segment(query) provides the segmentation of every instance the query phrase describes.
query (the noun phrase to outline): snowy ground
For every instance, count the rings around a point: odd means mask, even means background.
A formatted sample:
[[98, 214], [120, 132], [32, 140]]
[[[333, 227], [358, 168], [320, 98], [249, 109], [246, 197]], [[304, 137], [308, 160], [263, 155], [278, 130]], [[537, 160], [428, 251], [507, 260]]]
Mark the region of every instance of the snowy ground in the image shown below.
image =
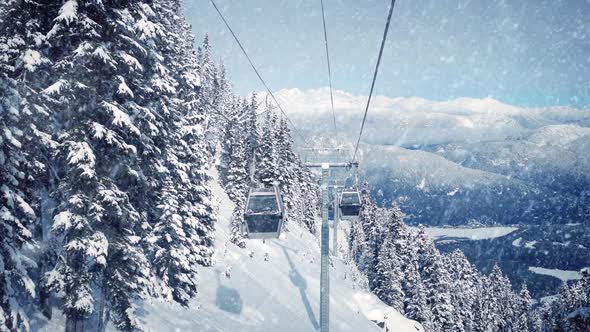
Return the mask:
[[[535, 249], [535, 245], [537, 244], [537, 241], [536, 241], [532, 240], [534, 241], [529, 241], [525, 242], [524, 247], [528, 249]], [[520, 237], [512, 241], [512, 245], [516, 247], [521, 247], [522, 245], [522, 238]]]
[[563, 281], [574, 280], [580, 279], [581, 275], [579, 271], [574, 271], [555, 269], [551, 269], [539, 267], [534, 267], [532, 266], [527, 269], [533, 273], [551, 276], [559, 279]]
[[[319, 325], [319, 241], [296, 225], [289, 225], [290, 231], [283, 234], [281, 239], [267, 240], [265, 244], [260, 240], [248, 240], [246, 249], [240, 249], [229, 242], [229, 219], [234, 206], [215, 181], [213, 187], [214, 196], [219, 204], [219, 220], [216, 226], [216, 262], [213, 267], [201, 269], [199, 284], [199, 294], [187, 310], [175, 304], [153, 301], [141, 303], [139, 311], [142, 323], [147, 331], [278, 331], [285, 332], [316, 331]], [[336, 258], [330, 272], [330, 317], [331, 331], [384, 331], [370, 320], [382, 320], [387, 316], [387, 326], [393, 331], [423, 331], [419, 323], [407, 319], [368, 292], [354, 288], [349, 277], [349, 268]], [[63, 331], [63, 316], [48, 322], [44, 322], [42, 327], [37, 325], [37, 331]], [[339, 238], [343, 239], [345, 233], [341, 230]], [[229, 278], [224, 273], [230, 268]], [[265, 252], [269, 257], [268, 261], [264, 260]]]
[[433, 239], [438, 241], [448, 239], [463, 239], [478, 240], [491, 239], [505, 236], [517, 230], [517, 227], [506, 227], [502, 226], [500, 227], [478, 227], [474, 228], [458, 227], [426, 227], [425, 230], [428, 235]]

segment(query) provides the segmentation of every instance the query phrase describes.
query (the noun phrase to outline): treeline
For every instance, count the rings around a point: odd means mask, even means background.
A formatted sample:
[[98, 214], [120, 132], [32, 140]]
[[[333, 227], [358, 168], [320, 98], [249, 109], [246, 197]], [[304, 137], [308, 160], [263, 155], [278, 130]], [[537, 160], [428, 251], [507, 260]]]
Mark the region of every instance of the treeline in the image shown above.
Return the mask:
[[299, 224], [312, 233], [316, 233], [316, 218], [319, 212], [319, 187], [294, 151], [292, 135], [286, 117], [281, 116], [269, 106], [259, 111], [257, 97], [254, 93], [250, 100], [234, 99], [229, 109], [224, 113], [225, 129], [223, 135], [219, 169], [221, 182], [229, 196], [236, 204], [232, 219], [232, 242], [242, 247], [245, 247], [243, 224], [243, 217], [248, 189], [252, 186], [264, 185], [269, 186], [276, 185], [280, 188], [287, 215], [285, 229], [293, 222]]
[[362, 192], [363, 207], [358, 221], [352, 224], [349, 242], [349, 260], [361, 273], [355, 275], [356, 281], [367, 287], [383, 301], [411, 319], [421, 322], [427, 331], [587, 331], [590, 326], [588, 316], [588, 297], [590, 293], [588, 274], [574, 286], [565, 286], [564, 290], [553, 305], [536, 306], [524, 284], [519, 293], [515, 293], [508, 279], [496, 265], [488, 275], [480, 274], [459, 249], [445, 256], [439, 252], [421, 227], [416, 231], [405, 225], [402, 219], [403, 215], [399, 208], [379, 208], [374, 204], [365, 186]]
[[133, 306], [137, 299], [146, 296], [160, 297], [186, 305], [197, 292], [199, 267], [211, 265], [213, 225], [216, 218], [210, 197], [208, 167], [216, 145], [217, 121], [209, 116], [231, 99], [222, 67], [212, 63], [208, 41], [195, 51], [190, 26], [181, 18], [181, 0], [125, 1], [91, 1], [5, 0], [0, 2], [0, 272], [0, 331], [29, 330], [31, 318], [40, 312], [50, 319], [52, 305], [57, 304], [66, 316], [67, 331], [104, 330], [107, 320], [123, 331], [140, 328]]
[[590, 268], [586, 268], [582, 270], [580, 279], [571, 284], [565, 283], [562, 286], [559, 293], [552, 301], [547, 301], [541, 304], [537, 309], [538, 313], [542, 320], [541, 331], [590, 331]]

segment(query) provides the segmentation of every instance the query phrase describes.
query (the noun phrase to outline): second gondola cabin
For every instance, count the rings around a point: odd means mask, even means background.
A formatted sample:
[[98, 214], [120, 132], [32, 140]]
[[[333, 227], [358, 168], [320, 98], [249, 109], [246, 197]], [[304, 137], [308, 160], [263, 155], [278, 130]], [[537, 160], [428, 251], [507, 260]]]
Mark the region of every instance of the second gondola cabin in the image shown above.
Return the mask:
[[282, 228], [285, 216], [283, 203], [279, 191], [277, 187], [269, 188], [250, 188], [247, 199], [244, 217], [246, 230], [249, 238], [255, 239], [278, 238]]
[[341, 219], [356, 219], [359, 215], [361, 206], [360, 193], [356, 190], [346, 190], [342, 192], [339, 202], [340, 213]]

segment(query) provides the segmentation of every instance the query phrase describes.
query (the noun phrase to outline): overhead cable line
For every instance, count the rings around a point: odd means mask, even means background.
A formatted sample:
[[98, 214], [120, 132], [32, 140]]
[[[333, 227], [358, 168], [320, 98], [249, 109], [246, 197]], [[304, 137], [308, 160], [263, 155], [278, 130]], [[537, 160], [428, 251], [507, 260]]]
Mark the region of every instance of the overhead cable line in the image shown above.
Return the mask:
[[336, 140], [338, 139], [338, 133], [335, 114], [334, 103], [332, 83], [331, 73], [331, 69], [329, 51], [327, 33], [325, 15], [323, 0], [320, 0], [322, 16], [323, 27], [325, 44], [326, 55], [328, 74], [331, 105], [332, 112], [333, 118], [333, 122], [334, 132]]
[[293, 131], [299, 135], [303, 140], [305, 140], [304, 136], [298, 131], [294, 124], [289, 118], [285, 112], [277, 99], [264, 80], [262, 76], [247, 53], [245, 49], [225, 18], [213, 0], [209, 0], [230, 32], [235, 40], [257, 76], [272, 98], [277, 105], [279, 109], [293, 128]]
[[378, 57], [372, 81], [370, 91], [365, 109], [361, 126], [359, 136], [357, 140], [356, 145], [351, 163], [355, 162], [360, 142], [364, 128], [374, 88], [378, 72], [379, 67], [383, 52], [392, 15], [393, 9], [395, 4], [395, 0], [392, 0], [389, 9], [389, 11], [382, 40]]

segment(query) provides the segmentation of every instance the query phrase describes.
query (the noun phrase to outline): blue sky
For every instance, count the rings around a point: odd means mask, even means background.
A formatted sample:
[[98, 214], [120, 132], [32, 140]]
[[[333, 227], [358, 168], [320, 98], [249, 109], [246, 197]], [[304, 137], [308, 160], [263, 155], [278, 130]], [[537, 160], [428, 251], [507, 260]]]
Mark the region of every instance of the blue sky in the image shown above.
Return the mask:
[[[491, 97], [507, 103], [523, 106], [564, 105], [590, 109], [590, 0], [397, 0], [375, 93], [391, 97], [416, 96], [436, 100], [446, 100], [461, 97]], [[319, 0], [215, 0], [272, 89], [294, 88], [307, 89], [328, 86]], [[367, 95], [390, 0], [325, 0], [334, 88], [359, 95]], [[236, 91], [243, 94], [263, 88], [208, 0], [186, 0], [186, 13], [199, 41], [206, 32], [210, 35], [215, 57], [222, 60], [227, 67]]]

